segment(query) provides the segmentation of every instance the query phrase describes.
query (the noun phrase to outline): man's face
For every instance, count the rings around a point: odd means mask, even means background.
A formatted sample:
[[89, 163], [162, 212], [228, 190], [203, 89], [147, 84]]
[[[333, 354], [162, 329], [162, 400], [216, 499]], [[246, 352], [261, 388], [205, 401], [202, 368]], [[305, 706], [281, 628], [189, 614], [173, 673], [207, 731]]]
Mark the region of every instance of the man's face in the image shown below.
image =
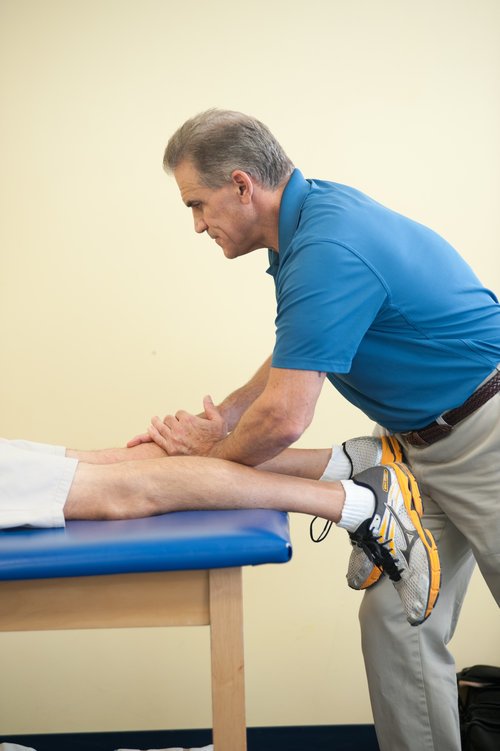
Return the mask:
[[244, 173], [234, 172], [232, 181], [220, 188], [208, 188], [202, 182], [198, 172], [190, 161], [182, 161], [173, 172], [180, 191], [183, 202], [192, 210], [195, 230], [198, 233], [206, 232], [222, 249], [226, 258], [235, 258], [248, 253], [258, 248], [264, 247], [259, 231], [255, 207], [252, 201], [252, 189], [245, 181], [245, 177], [250, 180]]

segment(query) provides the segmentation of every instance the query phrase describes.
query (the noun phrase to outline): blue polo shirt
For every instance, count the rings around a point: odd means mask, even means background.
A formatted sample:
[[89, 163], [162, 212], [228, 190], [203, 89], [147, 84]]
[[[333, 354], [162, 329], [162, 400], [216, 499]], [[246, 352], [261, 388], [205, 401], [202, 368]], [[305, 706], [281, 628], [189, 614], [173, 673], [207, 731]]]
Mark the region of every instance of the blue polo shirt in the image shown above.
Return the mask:
[[424, 427], [447, 409], [460, 405], [500, 362], [500, 306], [494, 294], [483, 286], [459, 254], [437, 233], [385, 207], [355, 189], [335, 183], [305, 179], [299, 170], [294, 171], [286, 187], [281, 202], [279, 221], [279, 253], [270, 250], [270, 274], [274, 277], [277, 301], [276, 340], [272, 362], [274, 367], [326, 372], [329, 380], [346, 398], [374, 420], [395, 433]]

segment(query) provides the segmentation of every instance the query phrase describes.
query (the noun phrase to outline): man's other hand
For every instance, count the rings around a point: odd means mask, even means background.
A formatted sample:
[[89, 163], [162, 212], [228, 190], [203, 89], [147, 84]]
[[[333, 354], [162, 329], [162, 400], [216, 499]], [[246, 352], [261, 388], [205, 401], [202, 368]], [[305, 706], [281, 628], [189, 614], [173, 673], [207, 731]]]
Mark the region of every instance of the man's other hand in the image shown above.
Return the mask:
[[203, 401], [204, 411], [204, 416], [191, 414], [182, 410], [178, 411], [175, 415], [167, 415], [163, 421], [158, 417], [154, 417], [147, 433], [148, 437], [164, 450], [169, 455], [187, 455], [208, 456], [213, 446], [227, 436], [227, 424], [221, 414], [215, 406], [210, 396], [206, 396]]

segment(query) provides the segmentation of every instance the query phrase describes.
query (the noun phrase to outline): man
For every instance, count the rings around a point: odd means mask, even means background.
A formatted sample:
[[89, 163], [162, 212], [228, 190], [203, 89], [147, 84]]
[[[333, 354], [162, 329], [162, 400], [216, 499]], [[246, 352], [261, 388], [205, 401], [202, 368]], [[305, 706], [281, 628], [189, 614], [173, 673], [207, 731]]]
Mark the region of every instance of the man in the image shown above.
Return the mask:
[[212, 110], [188, 120], [169, 140], [163, 166], [176, 177], [183, 202], [192, 210], [196, 232], [208, 232], [229, 259], [269, 247], [270, 273], [275, 279], [277, 301], [276, 342], [272, 356], [247, 384], [230, 395], [217, 408], [206, 396], [203, 416], [182, 412], [152, 421], [147, 433], [129, 442], [132, 446], [152, 439], [168, 453], [212, 456], [252, 465], [267, 461], [299, 438], [309, 425], [325, 378], [380, 426], [380, 432], [396, 435], [424, 493], [425, 523], [438, 542], [443, 584], [433, 616], [419, 629], [408, 629], [400, 602], [385, 577], [378, 577], [365, 548], [353, 547], [349, 568], [372, 569], [374, 576], [361, 577], [367, 590], [360, 613], [366, 669], [379, 744], [383, 751], [460, 750], [454, 664], [446, 646], [453, 633], [475, 558], [495, 598], [500, 601], [500, 517], [498, 506], [500, 439], [500, 307], [494, 294], [485, 288], [452, 247], [430, 230], [386, 208], [350, 187], [328, 182], [305, 180], [267, 128], [255, 119], [239, 113]]

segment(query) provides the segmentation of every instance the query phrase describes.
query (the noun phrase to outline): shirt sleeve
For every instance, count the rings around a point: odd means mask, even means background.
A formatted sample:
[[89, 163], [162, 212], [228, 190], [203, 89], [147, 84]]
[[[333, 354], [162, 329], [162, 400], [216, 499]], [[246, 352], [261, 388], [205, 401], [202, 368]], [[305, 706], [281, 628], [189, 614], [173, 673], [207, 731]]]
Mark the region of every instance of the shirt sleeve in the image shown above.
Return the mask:
[[287, 253], [284, 259], [280, 259], [280, 266], [275, 279], [277, 300], [276, 339], [272, 362], [274, 367], [327, 372], [348, 373], [360, 342], [387, 298], [387, 292], [384, 285], [372, 268], [354, 251], [342, 245], [325, 241], [303, 246]]

